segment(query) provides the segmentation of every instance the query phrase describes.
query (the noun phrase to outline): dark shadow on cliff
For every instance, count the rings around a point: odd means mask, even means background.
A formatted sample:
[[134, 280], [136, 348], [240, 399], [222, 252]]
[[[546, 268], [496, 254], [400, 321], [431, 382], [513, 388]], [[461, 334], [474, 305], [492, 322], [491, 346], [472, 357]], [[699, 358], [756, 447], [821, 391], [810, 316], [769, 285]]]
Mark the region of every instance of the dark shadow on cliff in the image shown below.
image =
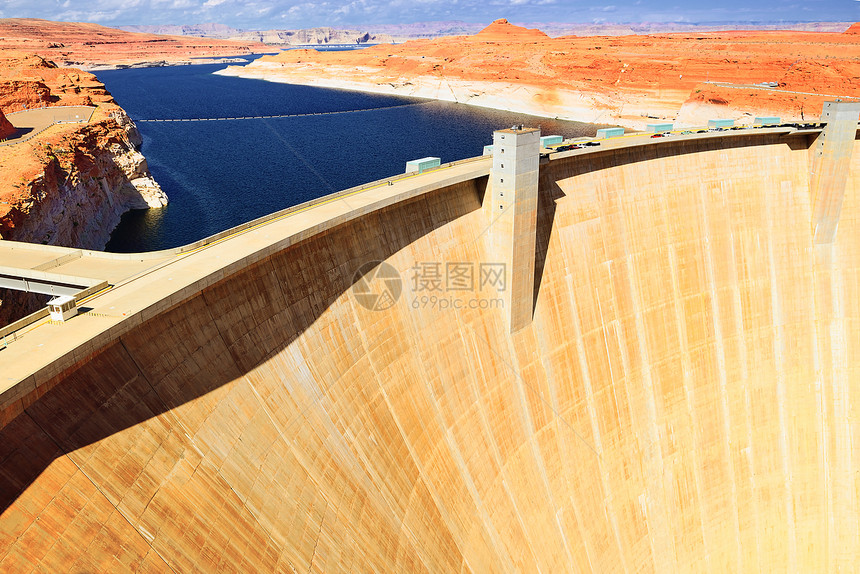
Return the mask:
[[449, 187], [415, 199], [366, 215], [284, 249], [195, 294], [115, 340], [69, 372], [54, 386], [0, 431], [0, 513], [8, 509], [29, 486], [63, 454], [84, 461], [98, 441], [160, 416], [175, 429], [183, 426], [171, 410], [206, 395], [246, 373], [289, 346], [354, 284], [356, 270], [365, 262], [383, 260], [446, 224], [479, 209], [486, 177], [473, 182]]
[[19, 139], [34, 131], [35, 128], [31, 127], [16, 127], [14, 132], [11, 133], [6, 139], [8, 143], [18, 143], [14, 141]]
[[44, 295], [3, 288], [0, 288], [0, 327], [8, 325], [28, 315], [37, 311], [46, 305], [48, 300], [52, 297]]

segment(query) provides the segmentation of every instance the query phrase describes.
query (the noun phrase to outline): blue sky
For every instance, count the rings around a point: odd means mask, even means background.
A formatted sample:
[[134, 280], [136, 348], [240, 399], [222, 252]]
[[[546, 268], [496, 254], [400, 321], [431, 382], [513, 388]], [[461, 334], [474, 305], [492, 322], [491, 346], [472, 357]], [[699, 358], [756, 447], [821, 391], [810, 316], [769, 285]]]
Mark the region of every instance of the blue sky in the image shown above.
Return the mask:
[[679, 2], [675, 0], [608, 0], [604, 2], [573, 0], [272, 0], [0, 0], [0, 18], [31, 17], [56, 20], [93, 22], [110, 25], [153, 24], [193, 24], [215, 22], [239, 28], [302, 28], [328, 25], [366, 27], [376, 24], [391, 24], [446, 20], [459, 20], [476, 23], [488, 23], [497, 18], [506, 18], [513, 22], [701, 22], [746, 21], [772, 22], [787, 21], [860, 21], [860, 0], [805, 0], [796, 2], [780, 0], [722, 0], [718, 2]]

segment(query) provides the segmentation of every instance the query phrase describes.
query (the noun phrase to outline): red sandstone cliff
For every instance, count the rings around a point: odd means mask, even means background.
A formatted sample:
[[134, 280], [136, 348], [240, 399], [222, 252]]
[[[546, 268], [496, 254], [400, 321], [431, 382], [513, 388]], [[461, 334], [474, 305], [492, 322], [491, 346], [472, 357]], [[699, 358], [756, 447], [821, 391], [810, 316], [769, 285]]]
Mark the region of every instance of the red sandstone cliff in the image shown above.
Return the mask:
[[4, 176], [0, 181], [0, 239], [11, 239], [99, 249], [103, 247], [122, 213], [130, 209], [164, 205], [167, 199], [149, 175], [145, 160], [138, 150], [139, 136], [133, 124], [93, 74], [74, 69], [62, 68], [37, 56], [6, 51], [0, 53], [0, 109], [9, 112], [56, 106], [95, 106], [90, 122], [55, 124], [32, 139], [0, 147], [0, 169]]
[[[53, 124], [27, 141], [9, 140], [0, 150], [0, 238], [102, 250], [122, 214], [130, 209], [141, 209], [166, 205], [167, 198], [149, 174], [145, 158], [137, 151], [140, 140], [135, 126], [93, 74], [74, 69], [60, 68], [37, 56], [0, 50], [0, 109], [9, 112], [29, 110], [12, 116], [14, 122], [35, 108], [59, 106], [95, 106], [88, 122]], [[22, 297], [10, 298], [7, 294], [5, 309], [0, 308], [0, 324], [34, 310]]]

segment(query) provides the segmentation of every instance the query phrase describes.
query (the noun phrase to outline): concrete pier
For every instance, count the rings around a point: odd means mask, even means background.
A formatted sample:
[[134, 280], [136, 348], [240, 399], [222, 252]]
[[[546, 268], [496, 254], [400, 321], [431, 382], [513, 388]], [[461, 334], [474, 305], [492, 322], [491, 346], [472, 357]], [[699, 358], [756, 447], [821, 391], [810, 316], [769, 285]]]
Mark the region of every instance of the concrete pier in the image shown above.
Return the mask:
[[860, 102], [825, 102], [820, 120], [827, 124], [812, 148], [812, 170], [810, 176], [810, 191], [813, 204], [813, 221], [814, 239], [816, 244], [824, 244], [833, 242], [838, 227], [849, 169], [860, 113]]
[[508, 279], [504, 297], [510, 332], [514, 333], [531, 322], [533, 309], [536, 221], [537, 212], [539, 155], [541, 144], [540, 129], [515, 127], [508, 129], [495, 131], [493, 143], [493, 164], [491, 172], [491, 185], [493, 196], [493, 207], [491, 211], [493, 244], [501, 262], [505, 264]]

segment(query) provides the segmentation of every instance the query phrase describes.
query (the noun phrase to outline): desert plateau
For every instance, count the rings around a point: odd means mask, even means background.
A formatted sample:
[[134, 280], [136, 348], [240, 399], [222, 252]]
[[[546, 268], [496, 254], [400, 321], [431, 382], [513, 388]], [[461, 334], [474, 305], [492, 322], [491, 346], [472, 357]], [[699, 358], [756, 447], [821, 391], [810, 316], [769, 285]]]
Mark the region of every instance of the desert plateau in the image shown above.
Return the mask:
[[587, 37], [569, 36], [551, 38], [539, 30], [514, 26], [502, 18], [475, 35], [410, 41], [399, 45], [379, 45], [353, 52], [324, 52], [295, 50], [264, 57], [246, 66], [229, 66], [222, 74], [284, 82], [434, 98], [543, 116], [589, 122], [611, 123], [638, 129], [655, 120], [669, 120], [681, 125], [700, 125], [715, 117], [736, 119], [750, 124], [756, 115], [772, 115], [801, 120], [818, 118], [823, 101], [836, 98], [851, 99], [860, 97], [860, 27], [856, 24], [843, 32], [747, 31]]
[[60, 22], [30, 18], [0, 18], [0, 52], [11, 50], [37, 55], [58, 65], [88, 69], [135, 66], [174, 65], [217, 60], [271, 50], [261, 43], [205, 38], [161, 35], [129, 32], [92, 23]]

